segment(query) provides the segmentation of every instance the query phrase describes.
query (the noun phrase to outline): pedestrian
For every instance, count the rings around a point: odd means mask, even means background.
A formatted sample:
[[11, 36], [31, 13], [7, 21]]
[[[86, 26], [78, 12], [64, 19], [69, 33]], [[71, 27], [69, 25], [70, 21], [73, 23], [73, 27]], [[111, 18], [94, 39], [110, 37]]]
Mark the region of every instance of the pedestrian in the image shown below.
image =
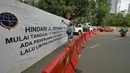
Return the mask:
[[74, 29], [74, 26], [72, 21], [68, 22], [70, 23], [68, 24], [63, 20], [61, 21], [65, 24], [66, 24], [67, 28], [67, 31], [66, 32], [68, 36], [68, 40], [70, 43], [73, 39], [74, 34], [73, 36]]

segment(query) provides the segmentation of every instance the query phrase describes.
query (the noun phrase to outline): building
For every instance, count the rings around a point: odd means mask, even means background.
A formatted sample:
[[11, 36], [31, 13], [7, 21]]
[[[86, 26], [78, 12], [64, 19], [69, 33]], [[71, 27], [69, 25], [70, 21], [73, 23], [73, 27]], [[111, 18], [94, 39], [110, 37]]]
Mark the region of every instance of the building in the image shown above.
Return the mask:
[[130, 5], [129, 3], [128, 9], [128, 13], [130, 13]]
[[121, 2], [121, 0], [108, 0], [109, 4], [110, 2], [111, 8], [110, 13], [115, 13], [113, 14], [120, 12]]

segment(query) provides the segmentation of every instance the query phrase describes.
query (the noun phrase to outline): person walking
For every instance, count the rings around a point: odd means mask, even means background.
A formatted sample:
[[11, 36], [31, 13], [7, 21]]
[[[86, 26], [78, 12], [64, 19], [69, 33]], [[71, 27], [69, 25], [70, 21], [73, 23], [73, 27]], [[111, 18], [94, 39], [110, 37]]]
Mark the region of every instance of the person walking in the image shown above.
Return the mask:
[[68, 36], [68, 40], [70, 43], [73, 39], [74, 33], [73, 35], [74, 30], [74, 26], [72, 21], [68, 22], [70, 23], [68, 25], [63, 19], [62, 21], [65, 25], [66, 24], [67, 27], [67, 31], [66, 32]]

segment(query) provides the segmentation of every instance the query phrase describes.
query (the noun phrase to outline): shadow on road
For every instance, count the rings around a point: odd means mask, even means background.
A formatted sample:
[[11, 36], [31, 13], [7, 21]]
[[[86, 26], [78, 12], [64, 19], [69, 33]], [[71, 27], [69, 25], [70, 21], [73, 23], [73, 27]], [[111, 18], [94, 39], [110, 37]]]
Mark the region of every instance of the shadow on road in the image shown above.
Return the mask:
[[78, 69], [76, 69], [75, 73], [82, 73], [82, 71]]

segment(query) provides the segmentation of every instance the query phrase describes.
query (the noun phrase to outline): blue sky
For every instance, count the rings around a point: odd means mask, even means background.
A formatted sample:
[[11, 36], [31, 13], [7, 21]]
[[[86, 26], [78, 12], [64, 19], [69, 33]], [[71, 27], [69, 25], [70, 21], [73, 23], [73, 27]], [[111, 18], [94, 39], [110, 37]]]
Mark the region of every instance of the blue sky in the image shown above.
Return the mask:
[[129, 9], [128, 8], [128, 6], [130, 2], [130, 0], [121, 0], [121, 10]]

